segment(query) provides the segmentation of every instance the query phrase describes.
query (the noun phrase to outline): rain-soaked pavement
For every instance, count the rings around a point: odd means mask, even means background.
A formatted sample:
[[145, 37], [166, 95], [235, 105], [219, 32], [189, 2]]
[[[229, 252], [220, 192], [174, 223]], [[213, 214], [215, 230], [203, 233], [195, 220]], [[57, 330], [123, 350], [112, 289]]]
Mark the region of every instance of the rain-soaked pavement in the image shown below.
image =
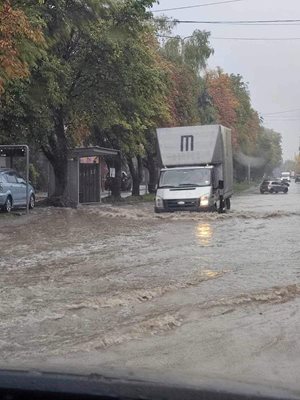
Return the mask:
[[122, 371], [132, 371], [137, 376], [142, 373], [164, 376], [169, 375], [185, 382], [198, 383], [200, 378], [222, 379], [249, 383], [254, 382], [292, 389], [300, 394], [299, 370], [300, 365], [300, 186], [292, 183], [289, 194], [259, 195], [258, 190], [234, 197], [231, 210], [227, 215], [188, 213], [154, 215], [151, 204], [129, 205], [120, 207], [102, 206], [84, 207], [77, 210], [41, 208], [36, 210], [28, 217], [0, 217], [1, 256], [0, 261], [0, 355], [2, 367], [28, 365], [66, 369], [73, 367], [81, 370], [100, 371], [110, 368]]

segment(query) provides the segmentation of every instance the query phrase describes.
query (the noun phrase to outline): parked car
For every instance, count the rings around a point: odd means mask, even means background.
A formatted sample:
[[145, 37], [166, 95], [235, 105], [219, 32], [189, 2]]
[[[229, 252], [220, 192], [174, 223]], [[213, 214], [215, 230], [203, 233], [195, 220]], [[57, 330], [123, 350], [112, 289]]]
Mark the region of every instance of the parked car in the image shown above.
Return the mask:
[[260, 187], [260, 192], [261, 194], [268, 193], [277, 193], [281, 192], [284, 193], [288, 193], [288, 187], [284, 183], [277, 181], [264, 180], [261, 184]]
[[[0, 208], [6, 212], [10, 212], [14, 208], [22, 207], [26, 207], [26, 181], [14, 170], [6, 168], [0, 168]], [[35, 202], [35, 192], [33, 187], [29, 184], [28, 190], [29, 208], [34, 208]]]
[[299, 174], [295, 176], [295, 183], [300, 183], [300, 174]]
[[276, 179], [276, 182], [280, 184], [281, 183], [288, 187], [290, 186], [290, 184], [286, 179], [282, 179], [278, 178], [280, 179]]

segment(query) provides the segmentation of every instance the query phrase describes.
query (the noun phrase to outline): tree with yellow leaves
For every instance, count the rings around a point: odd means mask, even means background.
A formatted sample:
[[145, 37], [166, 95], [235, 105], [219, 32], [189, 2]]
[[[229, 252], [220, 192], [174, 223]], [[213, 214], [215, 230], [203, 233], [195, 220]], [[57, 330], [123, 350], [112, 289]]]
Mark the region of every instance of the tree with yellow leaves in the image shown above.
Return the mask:
[[35, 27], [31, 22], [23, 10], [12, 7], [10, 0], [5, 0], [3, 4], [0, 7], [0, 94], [4, 91], [5, 85], [10, 81], [16, 79], [24, 78], [28, 77], [30, 73], [29, 68], [32, 63], [34, 63], [39, 52], [40, 46], [44, 44], [44, 40], [42, 32], [39, 27]]

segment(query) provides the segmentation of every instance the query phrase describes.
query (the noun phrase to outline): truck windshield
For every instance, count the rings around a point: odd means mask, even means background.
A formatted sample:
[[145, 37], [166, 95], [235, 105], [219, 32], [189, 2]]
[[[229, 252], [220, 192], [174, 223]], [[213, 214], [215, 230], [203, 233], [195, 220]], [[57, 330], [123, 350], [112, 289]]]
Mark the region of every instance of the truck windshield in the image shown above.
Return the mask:
[[193, 186], [211, 186], [211, 169], [200, 168], [194, 169], [172, 169], [161, 172], [160, 180], [159, 185], [160, 188], [168, 187], [172, 187], [172, 188], [176, 187]]

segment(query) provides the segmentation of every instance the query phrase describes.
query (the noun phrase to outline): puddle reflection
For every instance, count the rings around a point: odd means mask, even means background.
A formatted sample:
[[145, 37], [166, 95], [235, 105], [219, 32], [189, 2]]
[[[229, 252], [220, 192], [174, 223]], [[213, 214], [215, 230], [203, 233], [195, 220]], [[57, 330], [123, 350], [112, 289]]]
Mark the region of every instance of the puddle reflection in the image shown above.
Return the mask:
[[206, 277], [209, 278], [213, 278], [217, 277], [224, 274], [223, 273], [223, 272], [218, 271], [206, 270], [202, 270], [201, 273], [201, 275]]
[[212, 241], [213, 231], [212, 226], [208, 223], [199, 223], [196, 228], [196, 235], [199, 240], [200, 244], [206, 246], [210, 245]]

